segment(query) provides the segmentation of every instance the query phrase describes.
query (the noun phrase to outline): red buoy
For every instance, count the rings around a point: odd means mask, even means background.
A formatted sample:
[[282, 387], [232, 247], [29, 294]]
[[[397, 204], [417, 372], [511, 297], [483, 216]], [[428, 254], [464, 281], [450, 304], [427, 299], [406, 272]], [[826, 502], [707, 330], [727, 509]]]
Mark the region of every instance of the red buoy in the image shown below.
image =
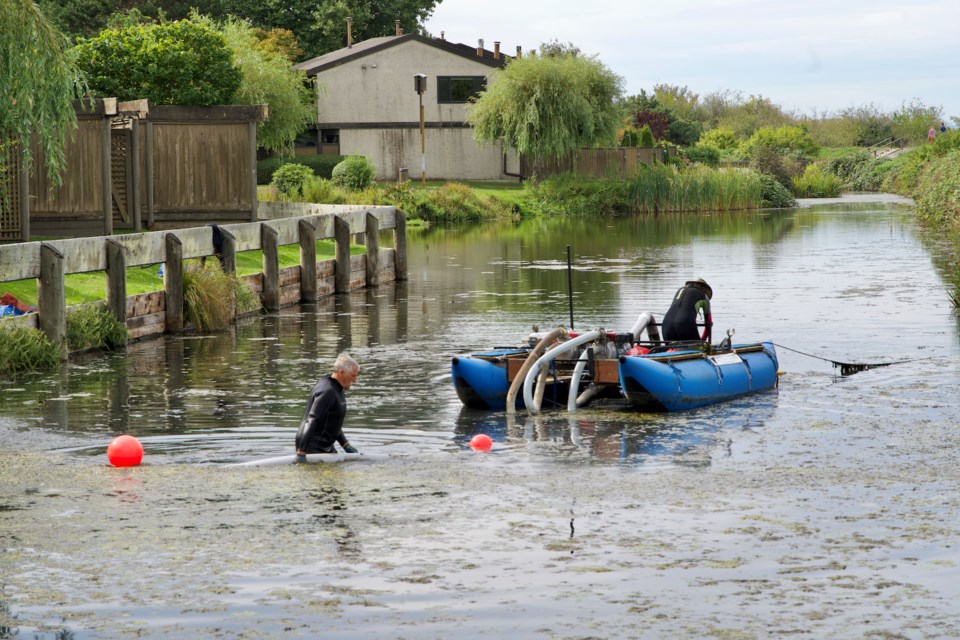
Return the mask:
[[482, 451], [490, 451], [492, 447], [492, 441], [490, 437], [484, 434], [476, 434], [470, 441], [469, 445], [472, 449]]
[[143, 457], [143, 448], [141, 444], [135, 437], [128, 435], [121, 435], [112, 440], [107, 449], [107, 455], [109, 463], [116, 467], [127, 467], [139, 465]]

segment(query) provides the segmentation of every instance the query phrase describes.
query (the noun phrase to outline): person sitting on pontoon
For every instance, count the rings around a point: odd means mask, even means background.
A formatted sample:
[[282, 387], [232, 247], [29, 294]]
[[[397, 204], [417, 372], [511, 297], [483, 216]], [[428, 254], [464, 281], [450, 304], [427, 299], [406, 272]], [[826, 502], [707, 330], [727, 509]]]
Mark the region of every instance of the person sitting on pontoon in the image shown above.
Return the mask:
[[[711, 339], [712, 321], [710, 302], [712, 298], [712, 288], [701, 278], [687, 282], [677, 292], [668, 311], [664, 317], [661, 325], [663, 338], [667, 341], [703, 341], [709, 343]], [[703, 331], [701, 336], [698, 331], [698, 316], [703, 318]]]

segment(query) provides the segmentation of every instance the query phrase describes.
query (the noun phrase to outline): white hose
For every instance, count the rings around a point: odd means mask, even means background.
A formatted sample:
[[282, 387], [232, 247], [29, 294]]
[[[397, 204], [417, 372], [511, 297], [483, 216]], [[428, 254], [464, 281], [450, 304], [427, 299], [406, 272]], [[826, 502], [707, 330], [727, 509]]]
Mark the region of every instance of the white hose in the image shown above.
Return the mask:
[[535, 413], [539, 412], [540, 406], [534, 403], [533, 392], [533, 385], [542, 367], [560, 355], [599, 338], [604, 333], [598, 329], [583, 334], [571, 340], [561, 343], [544, 353], [531, 367], [524, 378], [523, 389], [523, 396], [526, 407], [530, 412]]
[[649, 341], [656, 344], [661, 343], [661, 339], [655, 318], [651, 312], [642, 312], [630, 331], [633, 335], [635, 342], [639, 341], [644, 330], [646, 330]]
[[508, 415], [512, 414], [516, 412], [515, 398], [527, 373], [537, 358], [556, 340], [565, 338], [567, 334], [566, 329], [559, 327], [542, 337], [538, 343], [528, 356], [509, 388], [506, 398], [506, 411]]
[[578, 394], [580, 381], [589, 358], [589, 350], [584, 350], [581, 354], [575, 367], [572, 377], [568, 396], [567, 407], [567, 411], [575, 411], [578, 407]]

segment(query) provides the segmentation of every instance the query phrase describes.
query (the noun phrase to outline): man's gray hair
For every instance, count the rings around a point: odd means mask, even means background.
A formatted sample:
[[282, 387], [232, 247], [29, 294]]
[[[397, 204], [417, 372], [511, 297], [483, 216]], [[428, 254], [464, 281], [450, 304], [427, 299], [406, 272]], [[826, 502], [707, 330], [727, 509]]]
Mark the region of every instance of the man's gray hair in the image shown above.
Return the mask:
[[339, 372], [351, 374], [359, 370], [359, 365], [352, 357], [345, 352], [338, 355], [333, 366], [333, 372], [335, 373]]

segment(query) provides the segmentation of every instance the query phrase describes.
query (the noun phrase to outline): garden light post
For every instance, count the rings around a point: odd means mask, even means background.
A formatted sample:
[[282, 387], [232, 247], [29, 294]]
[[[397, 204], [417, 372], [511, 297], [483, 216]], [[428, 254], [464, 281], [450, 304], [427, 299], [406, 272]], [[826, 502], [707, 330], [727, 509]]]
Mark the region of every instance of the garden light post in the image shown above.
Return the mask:
[[425, 148], [424, 111], [422, 98], [423, 94], [426, 90], [427, 84], [427, 76], [423, 74], [414, 74], [415, 85], [415, 89], [418, 94], [419, 102], [420, 135], [421, 139], [421, 187], [425, 188], [426, 163]]

